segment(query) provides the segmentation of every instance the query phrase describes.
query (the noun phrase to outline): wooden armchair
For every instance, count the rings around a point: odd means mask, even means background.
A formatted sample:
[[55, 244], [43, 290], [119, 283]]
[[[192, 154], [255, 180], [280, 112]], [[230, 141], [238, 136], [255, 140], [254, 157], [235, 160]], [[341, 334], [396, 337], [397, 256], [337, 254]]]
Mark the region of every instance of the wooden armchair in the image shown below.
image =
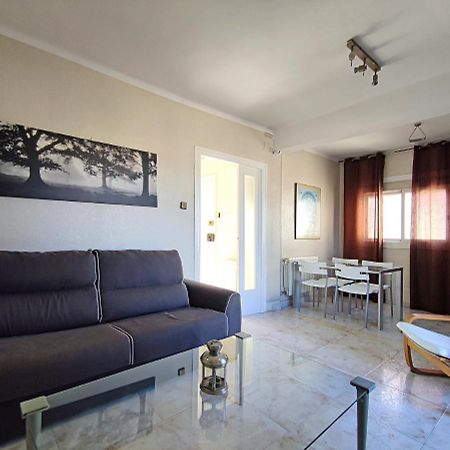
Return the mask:
[[[445, 321], [450, 323], [450, 316], [433, 314], [419, 313], [415, 313], [405, 322], [400, 322], [396, 325], [403, 333], [404, 352], [406, 361], [412, 372], [419, 374], [446, 376], [450, 377], [450, 337], [412, 324], [418, 320]], [[410, 349], [414, 350], [434, 366], [437, 369], [419, 368], [414, 366]]]

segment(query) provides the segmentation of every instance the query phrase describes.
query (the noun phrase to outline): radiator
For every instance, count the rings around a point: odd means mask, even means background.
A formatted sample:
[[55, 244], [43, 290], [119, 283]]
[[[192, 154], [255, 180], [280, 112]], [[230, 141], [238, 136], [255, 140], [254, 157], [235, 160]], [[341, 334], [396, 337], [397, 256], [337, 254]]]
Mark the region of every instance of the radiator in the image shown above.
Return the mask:
[[319, 257], [313, 256], [302, 256], [300, 257], [295, 257], [285, 258], [281, 260], [281, 286], [280, 290], [282, 294], [289, 296], [293, 295], [294, 288], [295, 272], [295, 268], [299, 262], [304, 261], [308, 261], [317, 262]]

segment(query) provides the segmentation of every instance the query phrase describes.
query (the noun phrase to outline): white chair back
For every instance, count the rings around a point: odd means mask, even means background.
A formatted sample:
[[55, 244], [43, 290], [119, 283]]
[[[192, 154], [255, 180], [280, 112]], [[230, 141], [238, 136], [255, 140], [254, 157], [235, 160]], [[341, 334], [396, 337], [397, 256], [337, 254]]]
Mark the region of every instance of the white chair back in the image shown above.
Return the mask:
[[336, 277], [342, 279], [357, 281], [363, 281], [368, 282], [369, 280], [368, 267], [364, 266], [352, 266], [336, 263]]
[[336, 264], [358, 265], [359, 265], [359, 263], [358, 259], [349, 259], [345, 258], [333, 257], [332, 260], [333, 263]]
[[390, 269], [393, 268], [394, 264], [391, 262], [380, 262], [367, 260], [363, 260], [362, 263], [363, 266], [373, 267], [377, 267], [386, 269]]
[[302, 274], [318, 275], [322, 275], [327, 276], [327, 274], [326, 263], [321, 262], [321, 263], [317, 262], [307, 261], [302, 261], [299, 266], [299, 269]]

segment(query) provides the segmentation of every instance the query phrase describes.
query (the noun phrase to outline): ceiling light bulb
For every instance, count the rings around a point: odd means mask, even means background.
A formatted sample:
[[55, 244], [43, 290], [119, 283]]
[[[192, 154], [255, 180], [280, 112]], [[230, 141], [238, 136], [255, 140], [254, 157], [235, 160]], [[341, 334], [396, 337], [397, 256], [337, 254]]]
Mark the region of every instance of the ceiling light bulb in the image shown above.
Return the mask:
[[362, 73], [366, 72], [367, 66], [368, 65], [362, 64], [359, 66], [354, 68], [354, 72], [355, 74], [363, 72]]
[[373, 86], [377, 86], [378, 84], [378, 74], [376, 71], [373, 76], [372, 83]]
[[349, 55], [349, 58], [351, 66], [353, 65], [353, 60], [355, 59], [356, 55], [356, 54], [353, 49], [353, 46]]

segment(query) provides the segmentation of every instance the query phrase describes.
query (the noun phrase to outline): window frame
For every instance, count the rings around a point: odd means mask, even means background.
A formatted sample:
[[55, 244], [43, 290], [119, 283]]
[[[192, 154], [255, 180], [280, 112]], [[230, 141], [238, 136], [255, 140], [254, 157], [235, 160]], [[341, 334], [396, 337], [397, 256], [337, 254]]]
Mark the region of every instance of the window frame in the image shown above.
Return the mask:
[[[405, 193], [411, 193], [411, 188], [409, 187], [407, 188], [391, 189], [383, 191], [383, 198], [385, 194], [401, 194], [401, 239], [385, 239], [383, 236], [383, 247], [388, 248], [399, 248], [408, 249], [410, 246], [410, 240], [405, 237], [405, 201]], [[411, 218], [408, 219], [411, 220]]]

